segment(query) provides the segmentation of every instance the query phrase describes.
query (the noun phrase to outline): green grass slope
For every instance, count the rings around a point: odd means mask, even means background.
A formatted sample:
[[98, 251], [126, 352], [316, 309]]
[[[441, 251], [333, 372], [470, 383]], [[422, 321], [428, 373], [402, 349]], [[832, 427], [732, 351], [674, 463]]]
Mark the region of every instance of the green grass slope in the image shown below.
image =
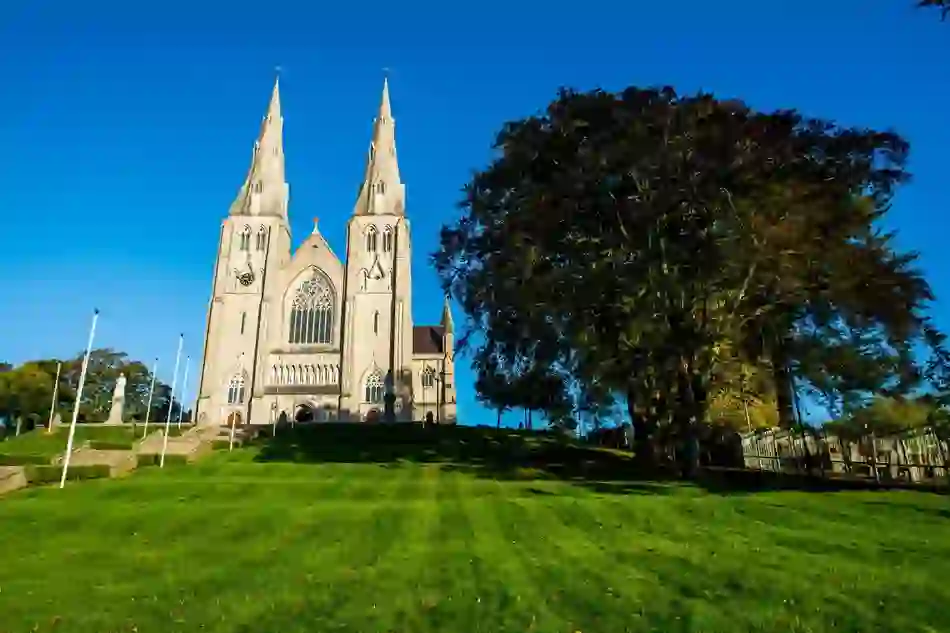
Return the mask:
[[867, 492], [743, 491], [638, 480], [623, 455], [576, 447], [553, 438], [481, 429], [409, 429], [330, 426], [299, 430], [233, 453], [219, 452], [195, 465], [143, 470], [126, 479], [69, 484], [67, 489], [25, 489], [0, 499], [0, 632], [252, 632], [585, 632], [890, 631], [904, 633], [950, 630], [950, 528], [948, 498], [920, 492]]

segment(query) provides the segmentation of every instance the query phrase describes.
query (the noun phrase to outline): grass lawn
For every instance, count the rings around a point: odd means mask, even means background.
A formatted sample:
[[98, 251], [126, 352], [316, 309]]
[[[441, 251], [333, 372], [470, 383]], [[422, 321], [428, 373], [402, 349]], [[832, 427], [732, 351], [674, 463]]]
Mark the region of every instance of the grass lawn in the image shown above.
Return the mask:
[[915, 492], [739, 492], [670, 483], [606, 481], [606, 472], [624, 473], [622, 457], [531, 440], [524, 434], [462, 429], [400, 439], [389, 429], [354, 438], [354, 430], [329, 429], [295, 433], [241, 450], [217, 452], [196, 465], [143, 470], [128, 478], [18, 491], [0, 500], [0, 631], [94, 633], [398, 631], [416, 633], [624, 632], [871, 631], [906, 633], [950, 630], [950, 504], [947, 497]]
[[[68, 426], [62, 426], [49, 433], [42, 427], [17, 436], [11, 437], [0, 443], [0, 454], [11, 455], [22, 455], [26, 454], [54, 456], [65, 452], [69, 430]], [[111, 442], [130, 442], [137, 438], [132, 429], [132, 425], [118, 426], [107, 426], [96, 424], [85, 424], [76, 426], [73, 444], [77, 446], [83, 442], [93, 440]]]
[[[49, 433], [42, 427], [17, 436], [10, 437], [0, 443], [0, 455], [18, 456], [23, 455], [32, 455], [53, 457], [64, 453], [67, 444], [69, 428], [66, 424]], [[87, 441], [102, 443], [104, 448], [131, 449], [135, 441], [142, 439], [143, 426], [130, 424], [118, 426], [95, 424], [80, 424], [75, 427], [74, 446], [78, 446]], [[184, 427], [180, 430], [174, 425], [169, 428], [169, 436], [176, 436], [188, 429]], [[164, 428], [162, 424], [149, 425], [149, 434]]]

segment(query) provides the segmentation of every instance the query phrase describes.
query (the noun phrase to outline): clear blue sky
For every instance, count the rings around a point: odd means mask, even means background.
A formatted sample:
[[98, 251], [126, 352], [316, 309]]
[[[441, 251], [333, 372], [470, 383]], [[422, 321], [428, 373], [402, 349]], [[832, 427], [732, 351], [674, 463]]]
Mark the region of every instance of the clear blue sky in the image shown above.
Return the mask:
[[[589, 1], [579, 5], [489, 0], [456, 6], [451, 3], [168, 1], [152, 3], [56, 0], [5, 3], [0, 20], [0, 204], [3, 263], [0, 287], [0, 360], [72, 355], [83, 348], [93, 306], [102, 309], [97, 345], [116, 347], [144, 360], [161, 356], [161, 377], [169, 381], [178, 332], [185, 332], [187, 354], [199, 358], [219, 226], [244, 176], [277, 64], [284, 68], [282, 86], [291, 219], [296, 243], [308, 235], [314, 215], [338, 253], [360, 180], [384, 67], [389, 68], [400, 155], [414, 235], [414, 319], [419, 323], [438, 321], [442, 297], [426, 256], [436, 247], [438, 227], [455, 216], [459, 190], [473, 169], [486, 164], [493, 135], [503, 121], [533, 113], [551, 100], [559, 86], [617, 89], [630, 85], [671, 84], [681, 91], [709, 90], [722, 97], [741, 97], [757, 108], [791, 107], [849, 124], [894, 128], [911, 140], [914, 182], [901, 192], [889, 224], [901, 231], [903, 246], [921, 251], [929, 279], [944, 302], [935, 307], [943, 328], [950, 329], [946, 298], [950, 290], [945, 152], [950, 145], [950, 27], [932, 13], [911, 10], [912, 0], [688, 0], [653, 2]], [[466, 362], [458, 377], [460, 416], [469, 423], [494, 422], [494, 415], [477, 406]]]

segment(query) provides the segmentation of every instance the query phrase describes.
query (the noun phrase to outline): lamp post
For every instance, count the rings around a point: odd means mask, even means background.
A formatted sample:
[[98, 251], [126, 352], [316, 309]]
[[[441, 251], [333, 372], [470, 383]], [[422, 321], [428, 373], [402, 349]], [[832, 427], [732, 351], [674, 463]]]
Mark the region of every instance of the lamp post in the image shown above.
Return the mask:
[[389, 370], [384, 380], [384, 418], [387, 423], [395, 423], [395, 410], [394, 406], [396, 397], [394, 391], [394, 379], [392, 370]]

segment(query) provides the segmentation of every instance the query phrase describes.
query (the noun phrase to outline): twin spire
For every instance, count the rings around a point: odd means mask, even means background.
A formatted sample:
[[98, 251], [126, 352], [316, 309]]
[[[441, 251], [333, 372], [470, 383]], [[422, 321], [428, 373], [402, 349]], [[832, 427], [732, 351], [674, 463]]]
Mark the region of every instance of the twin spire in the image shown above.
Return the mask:
[[380, 106], [374, 122], [372, 138], [368, 154], [364, 178], [353, 215], [380, 214], [404, 215], [404, 187], [399, 174], [395, 140], [395, 122], [392, 115], [388, 84], [388, 80], [384, 79]]
[[[265, 118], [255, 145], [250, 168], [246, 179], [231, 207], [229, 215], [266, 215], [287, 218], [287, 197], [288, 187], [285, 177], [281, 108], [278, 77], [275, 82]], [[354, 214], [404, 214], [404, 187], [400, 179], [395, 146], [395, 123], [393, 119], [389, 94], [388, 80], [384, 79], [381, 101], [374, 126], [365, 173]]]
[[285, 175], [281, 108], [278, 76], [275, 82], [266, 114], [262, 122], [258, 138], [254, 145], [251, 165], [244, 183], [230, 211], [230, 215], [258, 215], [287, 217], [287, 186]]

